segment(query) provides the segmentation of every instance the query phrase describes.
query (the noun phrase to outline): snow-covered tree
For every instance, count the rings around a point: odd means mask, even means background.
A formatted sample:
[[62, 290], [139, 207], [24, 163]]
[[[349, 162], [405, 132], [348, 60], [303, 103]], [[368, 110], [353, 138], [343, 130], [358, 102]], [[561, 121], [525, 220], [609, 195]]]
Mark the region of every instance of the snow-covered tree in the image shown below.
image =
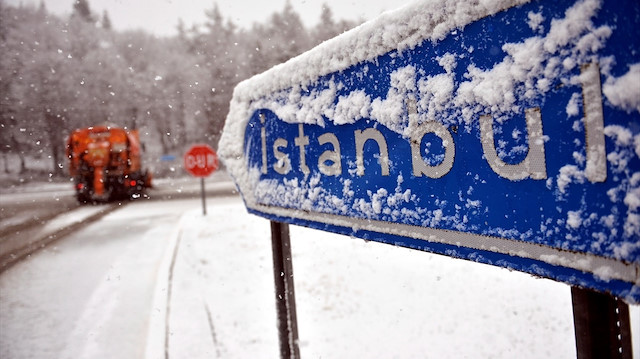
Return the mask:
[[73, 15], [80, 17], [83, 20], [90, 23], [94, 21], [94, 18], [87, 0], [75, 0], [74, 4], [73, 5]]
[[112, 29], [112, 26], [110, 18], [107, 11], [105, 10], [103, 13], [102, 19], [101, 21], [101, 25], [103, 29], [110, 30]]
[[66, 20], [49, 13], [42, 1], [39, 6], [9, 6], [0, 0], [0, 126], [0, 151], [4, 157], [15, 156], [21, 158], [22, 165], [17, 169], [8, 169], [6, 159], [4, 170], [27, 172], [29, 163], [26, 159], [36, 157], [49, 162], [52, 173], [60, 173], [65, 161], [63, 157], [67, 135], [75, 128], [109, 123], [130, 128], [142, 129], [143, 139], [155, 152], [179, 154], [190, 142], [203, 141], [216, 146], [227, 114], [234, 87], [241, 81], [303, 52], [313, 45], [345, 30], [350, 23], [335, 21], [330, 9], [326, 8], [321, 16], [323, 22], [311, 31], [307, 30], [289, 1], [280, 12], [274, 13], [264, 24], [256, 24], [250, 29], [241, 29], [224, 17], [216, 4], [206, 12], [206, 22], [186, 29], [181, 22], [177, 36], [170, 38], [157, 38], [141, 31], [116, 32], [111, 29], [109, 15], [105, 12], [98, 27], [87, 0], [73, 1], [73, 13]]
[[345, 20], [337, 21], [334, 19], [333, 12], [329, 6], [325, 2], [322, 6], [322, 10], [320, 16], [319, 23], [312, 29], [311, 34], [313, 45], [315, 45], [332, 38], [354, 27], [357, 23]]

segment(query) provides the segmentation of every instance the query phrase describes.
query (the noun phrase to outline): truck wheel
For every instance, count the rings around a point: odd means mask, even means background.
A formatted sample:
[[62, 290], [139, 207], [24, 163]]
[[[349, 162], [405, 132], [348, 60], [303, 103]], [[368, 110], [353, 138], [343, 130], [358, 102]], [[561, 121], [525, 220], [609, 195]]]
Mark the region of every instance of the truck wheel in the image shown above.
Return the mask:
[[82, 204], [86, 204], [91, 201], [90, 200], [90, 199], [86, 194], [78, 192], [77, 191], [76, 196], [77, 201], [81, 203]]

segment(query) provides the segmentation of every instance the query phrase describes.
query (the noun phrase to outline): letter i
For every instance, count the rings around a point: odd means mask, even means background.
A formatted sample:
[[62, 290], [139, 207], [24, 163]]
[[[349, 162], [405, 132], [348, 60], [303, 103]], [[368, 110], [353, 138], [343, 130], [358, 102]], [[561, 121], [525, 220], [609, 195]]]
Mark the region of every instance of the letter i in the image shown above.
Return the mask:
[[266, 138], [265, 117], [263, 113], [260, 113], [259, 115], [262, 126], [261, 129], [261, 139], [262, 161], [262, 173], [265, 174], [267, 173], [267, 159]]

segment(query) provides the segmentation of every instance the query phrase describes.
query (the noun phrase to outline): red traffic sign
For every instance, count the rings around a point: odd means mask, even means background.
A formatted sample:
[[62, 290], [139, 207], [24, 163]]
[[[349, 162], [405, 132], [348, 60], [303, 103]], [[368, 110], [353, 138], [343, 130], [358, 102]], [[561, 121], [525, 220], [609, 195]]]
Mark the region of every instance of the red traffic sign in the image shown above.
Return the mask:
[[207, 177], [218, 168], [218, 158], [216, 152], [209, 146], [205, 144], [199, 144], [191, 147], [184, 155], [184, 167], [190, 174], [196, 177]]

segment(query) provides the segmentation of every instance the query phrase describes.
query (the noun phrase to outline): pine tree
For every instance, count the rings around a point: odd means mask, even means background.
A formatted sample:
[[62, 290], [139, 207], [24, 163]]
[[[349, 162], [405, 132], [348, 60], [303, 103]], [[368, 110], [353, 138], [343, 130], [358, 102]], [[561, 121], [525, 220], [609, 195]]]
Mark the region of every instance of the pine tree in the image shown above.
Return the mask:
[[332, 38], [354, 27], [358, 23], [344, 20], [337, 22], [334, 19], [333, 12], [327, 3], [322, 4], [322, 11], [320, 15], [320, 21], [312, 31], [311, 33], [313, 37], [313, 45], [316, 45], [324, 41]]
[[78, 16], [84, 20], [88, 22], [93, 22], [93, 16], [90, 9], [89, 5], [88, 0], [75, 0], [73, 7], [73, 14]]
[[107, 11], [106, 10], [103, 12], [102, 23], [102, 28], [106, 29], [107, 30], [111, 30], [112, 28], [112, 26], [110, 18], [108, 15]]
[[336, 24], [333, 18], [333, 13], [331, 9], [328, 4], [324, 3], [323, 2], [320, 20], [314, 32], [314, 41], [316, 44], [320, 43], [337, 35], [336, 30]]
[[40, 3], [39, 8], [38, 10], [40, 14], [45, 14], [46, 16], [47, 11], [46, 6], [44, 2], [44, 0], [41, 0]]

